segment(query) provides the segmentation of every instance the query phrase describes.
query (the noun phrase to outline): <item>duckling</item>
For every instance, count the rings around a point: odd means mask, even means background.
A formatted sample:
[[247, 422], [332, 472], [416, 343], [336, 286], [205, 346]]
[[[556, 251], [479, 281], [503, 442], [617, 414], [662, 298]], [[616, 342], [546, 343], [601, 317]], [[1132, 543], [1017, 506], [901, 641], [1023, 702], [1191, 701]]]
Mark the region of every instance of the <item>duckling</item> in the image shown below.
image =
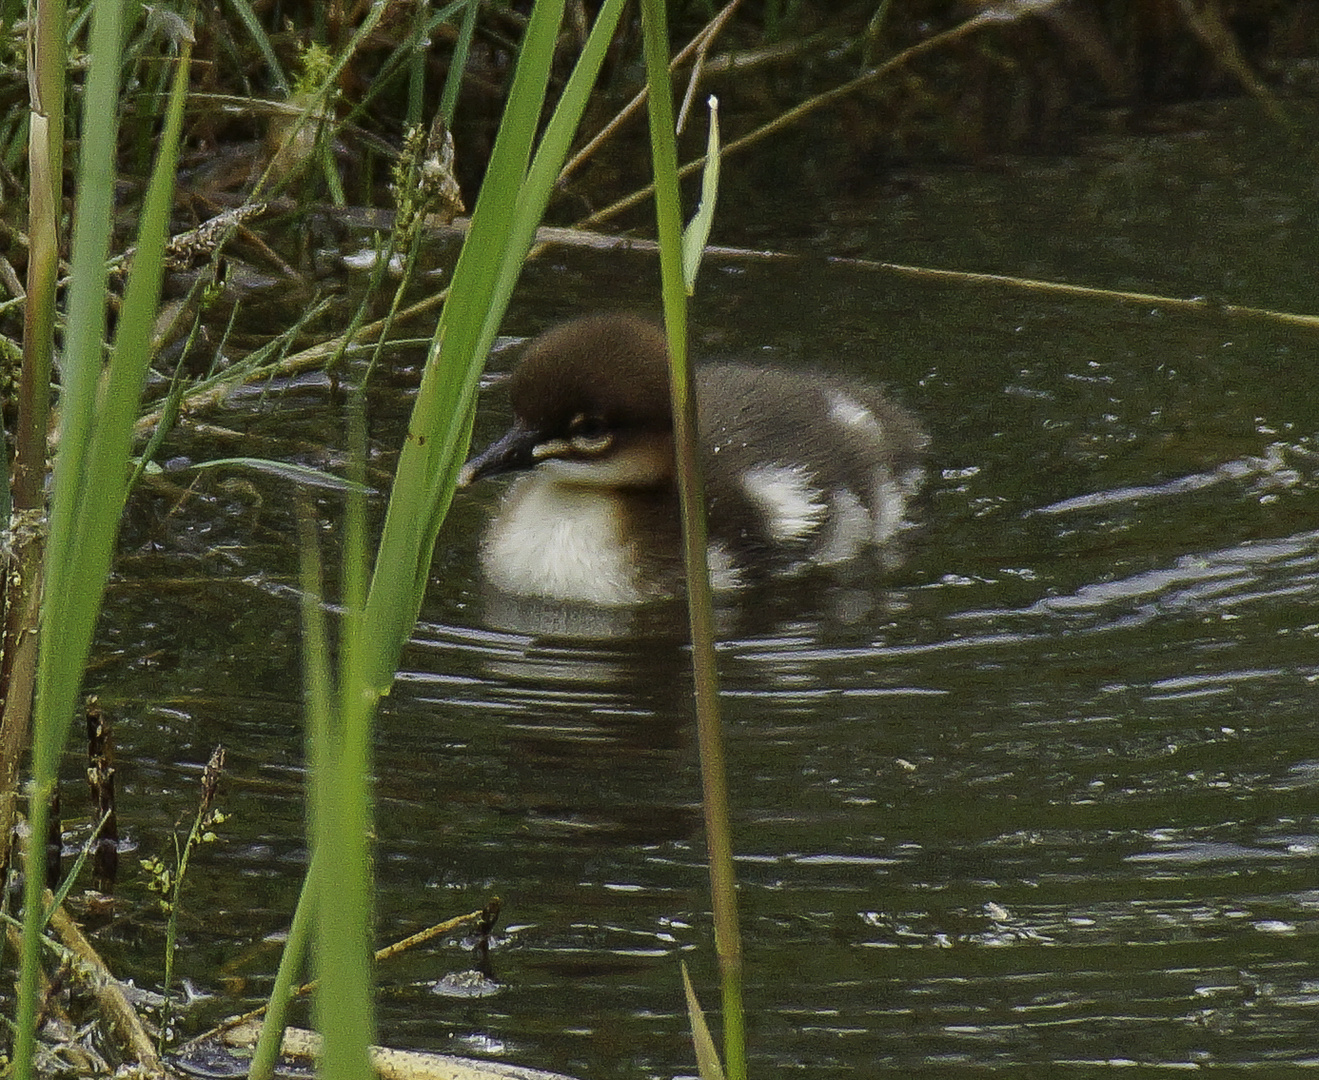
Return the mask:
[[[679, 595], [683, 578], [666, 339], [660, 326], [638, 315], [593, 315], [555, 327], [528, 344], [508, 383], [514, 421], [507, 433], [465, 463], [459, 487], [501, 474], [522, 472], [505, 494], [481, 542], [480, 559], [486, 579], [511, 595], [614, 607]], [[835, 566], [891, 544], [903, 524], [906, 503], [919, 482], [926, 437], [914, 419], [870, 386], [841, 377], [719, 361], [695, 368], [700, 449], [706, 486], [711, 580], [717, 590], [733, 590], [819, 566]]]

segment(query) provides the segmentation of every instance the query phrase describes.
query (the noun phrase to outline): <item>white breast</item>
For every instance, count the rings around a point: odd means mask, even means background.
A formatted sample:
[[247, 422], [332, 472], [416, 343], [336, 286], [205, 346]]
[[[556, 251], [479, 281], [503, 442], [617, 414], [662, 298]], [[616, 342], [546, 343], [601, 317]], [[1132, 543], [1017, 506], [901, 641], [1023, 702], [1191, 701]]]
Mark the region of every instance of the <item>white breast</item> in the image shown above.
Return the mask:
[[645, 599], [634, 558], [625, 540], [618, 498], [606, 488], [559, 483], [539, 470], [522, 476], [512, 484], [483, 541], [481, 556], [486, 576], [497, 587], [511, 593], [561, 601], [613, 606], [635, 604]]

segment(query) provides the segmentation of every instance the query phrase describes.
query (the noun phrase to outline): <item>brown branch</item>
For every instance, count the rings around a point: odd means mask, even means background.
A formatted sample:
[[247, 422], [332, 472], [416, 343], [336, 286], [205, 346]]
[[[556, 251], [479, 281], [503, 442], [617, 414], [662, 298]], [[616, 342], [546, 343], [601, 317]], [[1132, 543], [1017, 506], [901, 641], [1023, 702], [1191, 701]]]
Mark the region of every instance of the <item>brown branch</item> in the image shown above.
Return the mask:
[[94, 948], [62, 908], [57, 908], [50, 918], [50, 928], [57, 933], [61, 941], [93, 974], [93, 988], [103, 1016], [108, 1020], [118, 1036], [124, 1049], [134, 1058], [148, 1075], [158, 1077], [165, 1076], [164, 1067], [135, 1010], [124, 995], [119, 983], [109, 971]]
[[1296, 129], [1277, 98], [1252, 70], [1241, 51], [1236, 38], [1223, 16], [1216, 0], [1204, 0], [1202, 7], [1197, 5], [1194, 0], [1177, 0], [1178, 5], [1190, 29], [1224, 69], [1233, 76], [1248, 93], [1257, 100], [1271, 119], [1294, 133]]
[[[980, 13], [951, 29], [911, 46], [887, 61], [842, 84], [805, 101], [751, 132], [724, 145], [719, 154], [723, 160], [798, 122], [823, 107], [852, 94], [927, 53], [978, 30], [1015, 19], [1017, 15], [991, 11]], [[654, 193], [653, 183], [585, 218], [579, 225], [587, 228], [610, 219], [643, 202]], [[703, 155], [681, 167], [678, 172], [680, 180], [704, 167], [707, 158]]]
[[[648, 90], [643, 88], [615, 115], [613, 119], [564, 165], [556, 183], [561, 185], [635, 114], [646, 101]], [[694, 53], [703, 53], [718, 34], [742, 0], [732, 0], [672, 59], [669, 66], [671, 72], [683, 63]]]

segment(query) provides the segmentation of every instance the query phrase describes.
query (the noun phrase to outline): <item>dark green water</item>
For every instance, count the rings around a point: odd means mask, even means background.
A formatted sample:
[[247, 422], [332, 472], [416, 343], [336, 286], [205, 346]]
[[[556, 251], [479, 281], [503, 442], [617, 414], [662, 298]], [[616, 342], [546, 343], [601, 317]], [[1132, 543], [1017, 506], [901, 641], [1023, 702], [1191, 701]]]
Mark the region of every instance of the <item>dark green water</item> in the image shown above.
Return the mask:
[[[797, 587], [727, 613], [722, 651], [754, 1074], [1086, 1076], [1120, 1066], [1237, 1069], [1319, 1064], [1319, 717], [1319, 457], [1314, 335], [1158, 309], [931, 285], [813, 263], [708, 265], [693, 317], [698, 349], [868, 375], [887, 384], [931, 429], [934, 449], [905, 564], [864, 587]], [[492, 963], [502, 991], [473, 1000], [434, 993], [441, 977], [470, 965], [470, 953], [452, 942], [381, 969], [380, 1028], [388, 1043], [502, 1059], [598, 1079], [692, 1074], [677, 964], [685, 958], [708, 1006], [717, 1001], [686, 675], [670, 616], [596, 626], [589, 640], [549, 636], [484, 595], [474, 576], [474, 538], [494, 490], [461, 499], [442, 537], [432, 588], [399, 682], [380, 719], [377, 869], [381, 942], [502, 896], [506, 918]], [[240, 487], [209, 477], [187, 498], [148, 493], [134, 504], [91, 684], [120, 716], [122, 819], [143, 854], [168, 849], [171, 824], [191, 815], [199, 769], [216, 741], [230, 746], [224, 837], [193, 864], [180, 968], [212, 1000], [194, 1009], [190, 1025], [244, 1008], [267, 987], [303, 867], [299, 679], [289, 491], [262, 479]], [[1311, 171], [1245, 107], [1183, 132], [1095, 144], [1079, 159], [1010, 161], [995, 170], [912, 176], [881, 191], [815, 203], [786, 191], [739, 202], [718, 240], [1314, 310], [1315, 188]], [[522, 334], [595, 306], [653, 306], [655, 268], [644, 256], [567, 253], [530, 269], [508, 330]], [[320, 465], [330, 392], [316, 379], [236, 402], [215, 422], [264, 437], [267, 454]], [[161, 935], [140, 882], [124, 883], [121, 914], [101, 939], [119, 968], [145, 985], [159, 981]], [[376, 395], [372, 435], [384, 452], [396, 443], [408, 403], [403, 390]], [[221, 439], [178, 443], [172, 452], [197, 459], [234, 452]], [[477, 438], [499, 428], [502, 406], [492, 402]]]

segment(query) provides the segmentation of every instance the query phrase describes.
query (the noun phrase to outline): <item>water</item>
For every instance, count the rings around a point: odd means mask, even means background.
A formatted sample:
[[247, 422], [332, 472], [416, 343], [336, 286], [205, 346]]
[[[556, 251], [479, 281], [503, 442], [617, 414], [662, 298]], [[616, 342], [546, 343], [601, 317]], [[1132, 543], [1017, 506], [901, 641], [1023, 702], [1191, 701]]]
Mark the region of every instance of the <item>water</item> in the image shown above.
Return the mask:
[[[1114, 304], [927, 284], [810, 263], [707, 265], [693, 320], [698, 349], [862, 374], [887, 384], [930, 428], [934, 449], [904, 563], [867, 586], [806, 584], [724, 611], [722, 657], [754, 1075], [1090, 1075], [1114, 1066], [1237, 1068], [1318, 1063], [1317, 870], [1319, 502], [1312, 336], [1293, 330]], [[481, 591], [472, 552], [494, 489], [459, 500], [443, 535], [423, 616], [379, 725], [378, 923], [381, 942], [503, 897], [494, 997], [438, 995], [442, 977], [470, 966], [469, 948], [452, 941], [381, 968], [380, 1023], [389, 1044], [492, 1057], [597, 1078], [669, 1077], [694, 1072], [677, 966], [685, 959], [708, 1008], [718, 1001], [680, 620], [668, 611], [581, 626], [509, 609]], [[158, 489], [135, 500], [91, 683], [120, 718], [121, 817], [142, 853], [167, 850], [172, 823], [191, 816], [198, 773], [215, 741], [230, 746], [224, 839], [197, 856], [186, 896], [181, 973], [216, 998], [193, 1009], [191, 1026], [245, 1007], [268, 987], [303, 865], [297, 629], [288, 492], [270, 480], [205, 477], [192, 493]], [[1308, 169], [1243, 109], [1176, 133], [1099, 142], [1078, 159], [1007, 161], [1001, 170], [912, 176], [895, 190], [816, 202], [767, 192], [718, 241], [819, 251], [1311, 310], [1314, 188]], [[526, 333], [595, 302], [651, 307], [654, 269], [645, 256], [571, 253], [532, 267], [508, 329]], [[313, 378], [234, 405], [215, 422], [262, 437], [268, 455], [316, 463], [315, 444], [339, 436], [328, 387]], [[102, 940], [114, 966], [146, 985], [159, 981], [160, 924], [139, 881], [129, 881]], [[376, 395], [372, 435], [383, 449], [395, 445], [408, 404], [396, 387]], [[232, 446], [180, 442], [183, 456], [227, 456]], [[476, 438], [499, 430], [503, 407], [493, 397]]]

